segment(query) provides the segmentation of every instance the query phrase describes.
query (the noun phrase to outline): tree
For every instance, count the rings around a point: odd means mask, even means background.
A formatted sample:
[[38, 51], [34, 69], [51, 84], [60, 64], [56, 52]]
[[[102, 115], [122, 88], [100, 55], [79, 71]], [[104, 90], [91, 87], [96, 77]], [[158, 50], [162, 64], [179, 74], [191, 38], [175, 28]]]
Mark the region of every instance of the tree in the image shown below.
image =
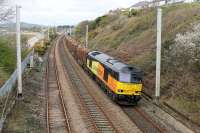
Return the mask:
[[7, 21], [13, 18], [13, 16], [14, 12], [12, 8], [5, 6], [6, 2], [5, 0], [0, 0], [0, 23], [3, 22]]

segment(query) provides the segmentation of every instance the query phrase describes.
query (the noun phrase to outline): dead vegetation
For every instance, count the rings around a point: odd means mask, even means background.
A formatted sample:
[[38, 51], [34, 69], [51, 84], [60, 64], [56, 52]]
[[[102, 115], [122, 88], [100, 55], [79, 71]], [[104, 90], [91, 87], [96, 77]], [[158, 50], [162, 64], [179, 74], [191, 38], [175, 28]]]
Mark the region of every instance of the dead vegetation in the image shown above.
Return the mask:
[[14, 17], [14, 13], [13, 9], [9, 7], [5, 4], [7, 4], [7, 1], [5, 0], [0, 0], [0, 22], [5, 22], [9, 21]]

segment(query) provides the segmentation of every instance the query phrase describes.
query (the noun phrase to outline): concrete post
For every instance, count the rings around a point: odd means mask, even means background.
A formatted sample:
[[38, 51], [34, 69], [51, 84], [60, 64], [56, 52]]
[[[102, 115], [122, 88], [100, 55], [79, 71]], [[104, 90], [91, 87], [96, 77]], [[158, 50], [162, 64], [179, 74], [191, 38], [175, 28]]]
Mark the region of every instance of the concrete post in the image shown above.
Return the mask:
[[34, 48], [32, 54], [30, 57], [30, 68], [33, 68], [34, 66]]
[[50, 37], [49, 36], [49, 28], [48, 26], [47, 36], [48, 42], [49, 40]]
[[72, 35], [71, 30], [71, 25], [69, 28], [69, 35], [71, 36]]
[[85, 43], [85, 47], [88, 48], [88, 25], [86, 25], [86, 34]]
[[157, 10], [157, 42], [156, 57], [156, 90], [155, 95], [157, 103], [158, 102], [160, 95], [160, 80], [161, 64], [161, 39], [162, 23], [162, 10], [163, 9], [159, 8]]
[[17, 51], [17, 64], [18, 80], [18, 96], [21, 97], [22, 95], [22, 79], [21, 64], [21, 43], [20, 45], [21, 41], [20, 26], [20, 8], [21, 8], [20, 6], [16, 6], [16, 35]]

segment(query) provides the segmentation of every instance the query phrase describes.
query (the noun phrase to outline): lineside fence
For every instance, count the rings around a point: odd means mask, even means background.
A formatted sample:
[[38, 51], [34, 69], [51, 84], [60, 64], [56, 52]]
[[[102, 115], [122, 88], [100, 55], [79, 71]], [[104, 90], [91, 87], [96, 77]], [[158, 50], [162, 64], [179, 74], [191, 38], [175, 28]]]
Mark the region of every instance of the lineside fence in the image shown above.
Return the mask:
[[[17, 80], [17, 68], [12, 74], [10, 77], [4, 84], [0, 89], [0, 97], [5, 95], [12, 90], [12, 89], [15, 85]], [[39, 33], [34, 37], [32, 37], [32, 38], [28, 40], [27, 45], [27, 46], [29, 49], [33, 47], [35, 44], [37, 42], [42, 39], [44, 39], [44, 34]], [[22, 64], [22, 75], [23, 73], [27, 67], [27, 66], [30, 62], [31, 65], [31, 60], [33, 59], [34, 55], [34, 48], [26, 57], [23, 61]]]
[[[0, 89], [0, 96], [3, 96], [7, 94], [7, 92], [10, 92], [15, 85], [17, 80], [17, 68], [12, 74], [10, 77], [4, 84]], [[27, 67], [27, 66], [30, 62], [34, 55], [34, 48], [26, 57], [23, 61], [22, 64], [22, 73], [24, 72]]]

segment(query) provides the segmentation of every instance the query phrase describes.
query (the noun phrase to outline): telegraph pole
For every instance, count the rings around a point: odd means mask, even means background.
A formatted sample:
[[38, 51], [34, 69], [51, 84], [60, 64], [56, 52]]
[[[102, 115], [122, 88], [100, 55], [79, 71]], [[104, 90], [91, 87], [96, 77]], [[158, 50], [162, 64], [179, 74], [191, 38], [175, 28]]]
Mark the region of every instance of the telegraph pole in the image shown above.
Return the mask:
[[155, 91], [156, 103], [160, 102], [159, 101], [160, 93], [160, 80], [161, 64], [161, 39], [162, 23], [162, 9], [158, 7], [157, 10], [157, 41], [156, 56], [156, 93]]
[[86, 25], [86, 34], [85, 43], [85, 47], [88, 48], [88, 25]]
[[55, 24], [55, 35], [57, 32], [57, 26]]
[[72, 35], [71, 30], [71, 25], [69, 28], [69, 35], [71, 36]]
[[30, 68], [33, 68], [34, 66], [34, 48], [32, 54], [30, 57]]
[[16, 8], [16, 35], [17, 51], [17, 65], [18, 81], [18, 97], [22, 97], [22, 78], [21, 63], [21, 43], [20, 45], [21, 41], [20, 26], [20, 9], [21, 7], [17, 5]]
[[48, 42], [49, 40], [49, 26], [48, 29], [47, 34]]

